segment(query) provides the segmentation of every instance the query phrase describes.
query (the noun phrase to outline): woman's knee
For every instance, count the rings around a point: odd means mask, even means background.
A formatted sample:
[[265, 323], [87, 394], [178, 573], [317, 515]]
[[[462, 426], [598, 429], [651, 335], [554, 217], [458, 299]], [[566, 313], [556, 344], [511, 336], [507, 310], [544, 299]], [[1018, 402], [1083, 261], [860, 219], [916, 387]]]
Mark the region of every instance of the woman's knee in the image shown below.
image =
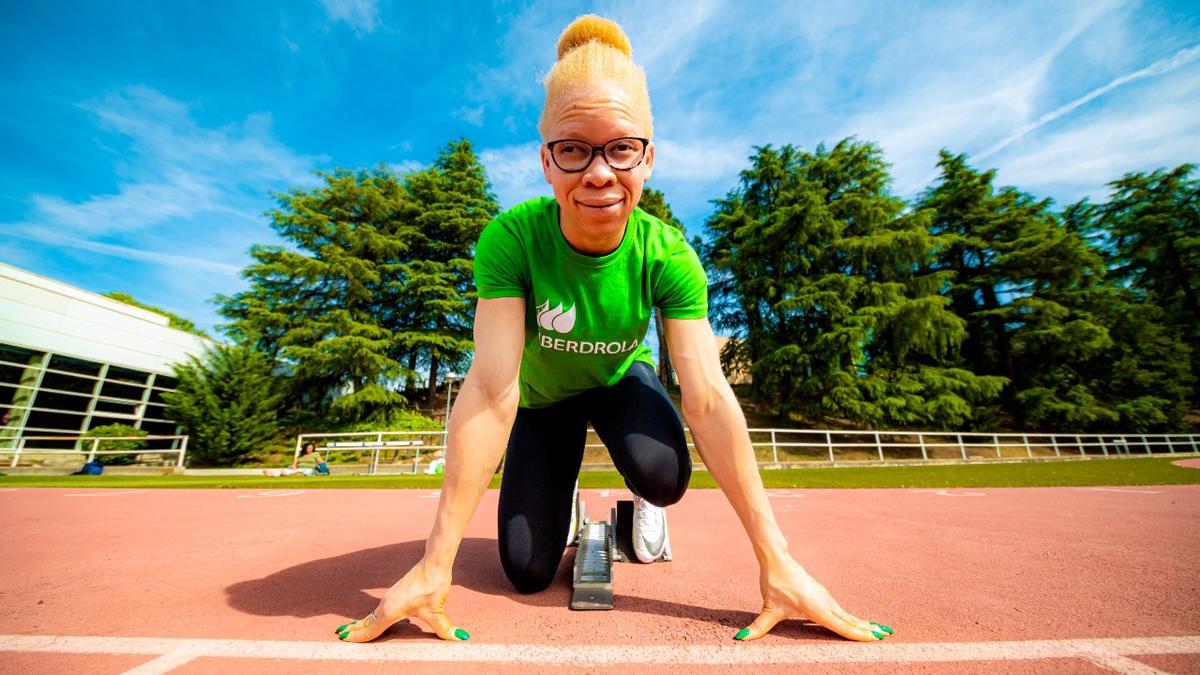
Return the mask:
[[538, 592], [548, 587], [552, 582], [556, 575], [565, 545], [565, 527], [563, 536], [556, 539], [554, 544], [544, 538], [536, 538], [523, 517], [516, 517], [502, 525], [499, 535], [499, 543], [501, 563], [507, 577], [518, 591], [525, 594]]
[[501, 552], [501, 558], [502, 566], [508, 579], [521, 594], [529, 594], [539, 592], [550, 586], [556, 575], [560, 559], [551, 560], [544, 557], [531, 557], [520, 552], [508, 551], [502, 545]]
[[627, 480], [629, 486], [638, 496], [656, 506], [663, 507], [673, 505], [681, 500], [687, 489], [691, 473], [691, 466], [689, 462], [674, 471], [667, 471], [646, 475], [636, 482]]

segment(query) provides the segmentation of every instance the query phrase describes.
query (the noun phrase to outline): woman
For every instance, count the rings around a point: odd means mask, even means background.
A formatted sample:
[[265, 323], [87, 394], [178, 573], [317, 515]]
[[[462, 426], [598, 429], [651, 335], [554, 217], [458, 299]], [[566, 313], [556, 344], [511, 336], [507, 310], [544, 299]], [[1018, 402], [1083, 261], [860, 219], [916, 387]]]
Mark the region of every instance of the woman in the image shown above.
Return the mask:
[[[298, 475], [310, 476], [319, 475], [329, 475], [330, 471], [327, 464], [320, 453], [316, 451], [316, 444], [312, 442], [306, 442], [303, 446], [300, 455], [294, 458], [290, 468], [280, 469], [263, 469], [263, 475], [274, 477]], [[302, 459], [308, 459], [311, 455], [314, 465], [299, 469], [299, 464]]]
[[655, 558], [666, 534], [661, 508], [680, 500], [692, 470], [678, 416], [653, 374], [650, 356], [641, 344], [653, 306], [662, 309], [671, 356], [680, 383], [684, 412], [705, 465], [738, 514], [759, 560], [763, 610], [735, 639], [758, 639], [786, 617], [807, 617], [852, 640], [882, 640], [892, 629], [850, 616], [790, 555], [765, 494], [741, 410], [722, 373], [707, 315], [706, 280], [698, 259], [680, 235], [635, 207], [654, 164], [653, 124], [643, 71], [631, 61], [629, 40], [615, 22], [584, 15], [567, 27], [558, 43], [559, 60], [546, 78], [546, 102], [540, 122], [542, 168], [555, 196], [521, 203], [485, 227], [476, 250], [475, 271], [480, 298], [475, 319], [475, 357], [450, 417], [445, 479], [435, 523], [422, 559], [386, 593], [372, 614], [337, 628], [339, 639], [365, 643], [402, 618], [419, 618], [445, 640], [466, 640], [470, 635], [454, 625], [442, 610], [451, 585], [451, 567], [464, 532], [507, 445], [508, 450], [500, 497], [498, 534], [504, 571], [518, 591], [535, 592], [548, 586], [560, 561], [570, 524], [573, 487], [580, 467], [587, 424], [590, 420], [637, 499], [635, 535], [639, 558]]

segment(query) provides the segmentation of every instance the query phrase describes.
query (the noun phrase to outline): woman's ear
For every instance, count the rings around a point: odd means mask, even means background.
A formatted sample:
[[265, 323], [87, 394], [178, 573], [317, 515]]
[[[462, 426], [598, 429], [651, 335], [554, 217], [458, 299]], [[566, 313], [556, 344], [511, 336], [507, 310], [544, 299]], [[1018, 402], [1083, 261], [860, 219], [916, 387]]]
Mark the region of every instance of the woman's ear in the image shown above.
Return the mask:
[[548, 184], [552, 184], [551, 175], [551, 159], [549, 150], [545, 144], [540, 144], [540, 157], [545, 179]]
[[645, 167], [644, 171], [643, 182], [648, 182], [652, 176], [655, 154], [655, 146], [652, 140], [647, 146], [644, 162]]

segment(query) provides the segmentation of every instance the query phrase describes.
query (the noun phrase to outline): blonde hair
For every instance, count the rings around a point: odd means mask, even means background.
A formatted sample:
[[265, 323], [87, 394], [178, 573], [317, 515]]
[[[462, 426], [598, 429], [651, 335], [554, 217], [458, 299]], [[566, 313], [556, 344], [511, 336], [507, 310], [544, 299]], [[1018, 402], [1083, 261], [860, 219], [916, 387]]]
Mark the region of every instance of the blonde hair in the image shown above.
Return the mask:
[[551, 115], [559, 101], [579, 90], [601, 82], [614, 84], [630, 96], [636, 112], [644, 119], [646, 137], [653, 138], [653, 121], [645, 74], [642, 68], [634, 63], [631, 57], [632, 51], [628, 37], [616, 22], [591, 14], [578, 17], [562, 32], [557, 44], [558, 59], [544, 79], [546, 97], [538, 128], [544, 140]]

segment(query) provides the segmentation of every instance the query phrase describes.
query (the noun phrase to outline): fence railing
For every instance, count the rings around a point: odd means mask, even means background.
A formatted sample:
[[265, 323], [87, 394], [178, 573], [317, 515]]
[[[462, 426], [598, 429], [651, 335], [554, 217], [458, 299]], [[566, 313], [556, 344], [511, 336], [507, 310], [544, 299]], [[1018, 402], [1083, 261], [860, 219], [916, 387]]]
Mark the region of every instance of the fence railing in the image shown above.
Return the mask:
[[295, 446], [295, 455], [298, 459], [302, 446], [309, 441], [316, 443], [320, 451], [327, 454], [367, 454], [367, 473], [371, 475], [378, 473], [381, 465], [395, 469], [403, 468], [414, 474], [419, 472], [423, 451], [427, 458], [437, 451], [445, 449], [446, 431], [381, 431], [377, 432], [343, 432], [299, 434]]
[[[1090, 457], [1193, 453], [1200, 453], [1200, 434], [1062, 434], [1058, 433], [873, 431], [760, 428], [748, 430], [759, 466], [767, 467], [801, 464], [852, 464], [858, 462], [886, 462], [915, 463], [944, 461], [975, 462], [1048, 459], [1059, 457]], [[427, 458], [446, 447], [446, 431], [381, 431], [364, 432], [301, 434], [296, 441], [296, 456], [305, 442], [314, 441], [323, 452], [370, 454], [366, 459], [369, 474], [376, 474], [381, 467], [413, 473], [419, 472], [423, 456]], [[605, 447], [589, 428], [584, 457], [584, 467], [611, 466]], [[689, 450], [699, 459], [690, 429], [685, 429]]]
[[[34, 457], [41, 458], [45, 456], [86, 456], [86, 461], [91, 462], [99, 457], [119, 455], [174, 455], [172, 462], [176, 468], [183, 468], [186, 457], [188, 441], [188, 435], [104, 436], [54, 436], [22, 436], [14, 438], [0, 438], [0, 458], [12, 454], [8, 466], [16, 468], [24, 455], [27, 461]], [[100, 449], [101, 444], [116, 441], [145, 441], [148, 447], [134, 449], [120, 449], [114, 450]], [[153, 441], [169, 441], [171, 447], [154, 447]], [[76, 447], [72, 448], [55, 447], [67, 442], [73, 443]]]
[[818, 461], [832, 463], [862, 461], [897, 461], [1034, 459], [1069, 456], [1107, 456], [1163, 453], [1168, 454], [1200, 452], [1200, 434], [1072, 434], [1021, 432], [943, 432], [780, 429], [750, 429], [752, 442], [761, 463], [768, 460], [763, 456], [768, 450], [771, 463]]

